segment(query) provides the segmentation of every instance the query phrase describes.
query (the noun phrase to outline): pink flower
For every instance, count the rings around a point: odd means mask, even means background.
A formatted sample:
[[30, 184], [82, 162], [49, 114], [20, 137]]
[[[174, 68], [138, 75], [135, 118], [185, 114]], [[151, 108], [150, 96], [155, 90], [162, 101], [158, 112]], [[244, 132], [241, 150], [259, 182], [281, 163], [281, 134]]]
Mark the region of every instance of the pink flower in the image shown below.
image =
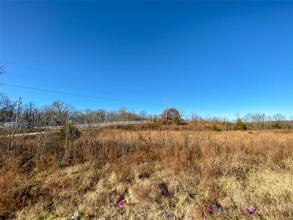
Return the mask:
[[214, 211], [212, 207], [208, 206], [207, 208], [206, 206], [206, 211], [211, 215], [215, 214], [214, 213]]
[[240, 211], [243, 213], [251, 214], [255, 214], [256, 213], [256, 209], [254, 208], [247, 208]]
[[127, 201], [123, 199], [121, 200], [117, 203], [117, 206], [119, 207], [123, 206], [126, 202]]

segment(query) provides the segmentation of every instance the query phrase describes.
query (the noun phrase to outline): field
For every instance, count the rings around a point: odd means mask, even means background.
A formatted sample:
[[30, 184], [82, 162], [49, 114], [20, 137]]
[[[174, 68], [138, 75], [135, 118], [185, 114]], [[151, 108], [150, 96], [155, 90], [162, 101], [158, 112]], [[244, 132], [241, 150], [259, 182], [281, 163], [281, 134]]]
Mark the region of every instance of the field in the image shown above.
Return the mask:
[[[75, 219], [216, 219], [293, 219], [293, 130], [247, 131], [198, 131], [190, 129], [181, 129], [180, 125], [176, 129], [144, 128], [134, 126], [130, 129], [113, 128], [89, 129], [83, 130], [78, 138], [66, 137], [65, 141], [58, 133], [46, 133], [33, 136], [1, 137], [0, 184], [0, 219], [69, 219], [77, 211], [79, 216]], [[127, 202], [118, 207], [117, 203], [123, 199]]]

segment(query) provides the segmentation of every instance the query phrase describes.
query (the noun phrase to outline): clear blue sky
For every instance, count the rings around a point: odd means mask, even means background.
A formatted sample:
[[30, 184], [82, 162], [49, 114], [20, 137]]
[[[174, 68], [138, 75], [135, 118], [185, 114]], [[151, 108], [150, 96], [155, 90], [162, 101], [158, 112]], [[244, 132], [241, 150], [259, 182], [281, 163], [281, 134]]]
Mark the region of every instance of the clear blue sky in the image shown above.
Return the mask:
[[287, 116], [293, 115], [293, 2], [265, 1], [234, 2], [230, 1], [187, 2], [165, 1], [136, 2], [60, 1], [0, 1], [0, 63], [5, 65], [6, 74], [0, 78], [2, 83], [96, 97], [98, 99], [55, 93], [51, 93], [8, 86], [0, 86], [0, 91], [5, 93], [15, 101], [20, 95], [25, 102], [33, 101], [39, 106], [51, 103], [55, 100], [62, 100], [78, 109], [93, 108], [117, 109], [122, 106], [137, 112], [143, 109], [150, 113], [159, 113], [163, 110], [166, 96], [170, 105], [183, 111], [186, 116], [192, 113], [196, 113], [206, 116], [225, 116], [233, 118], [237, 111], [241, 114], [261, 112], [268, 114], [281, 113]]

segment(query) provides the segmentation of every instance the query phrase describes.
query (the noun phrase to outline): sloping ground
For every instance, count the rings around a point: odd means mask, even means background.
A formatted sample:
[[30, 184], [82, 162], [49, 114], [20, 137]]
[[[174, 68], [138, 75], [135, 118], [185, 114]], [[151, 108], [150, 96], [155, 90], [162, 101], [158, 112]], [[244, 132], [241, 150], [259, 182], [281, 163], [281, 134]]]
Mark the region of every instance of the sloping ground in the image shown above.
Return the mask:
[[[48, 156], [41, 162], [33, 160], [35, 164], [32, 169], [24, 174], [19, 169], [26, 165], [17, 159], [6, 161], [1, 171], [0, 186], [3, 192], [0, 197], [0, 210], [3, 218], [25, 219], [69, 219], [77, 210], [80, 219], [234, 219], [293, 219], [293, 136], [291, 132], [282, 133], [264, 132], [190, 132], [132, 131], [106, 130], [96, 134], [95, 139], [90, 139], [87, 133], [83, 134], [81, 138], [75, 141], [72, 147], [93, 145], [101, 150], [92, 155], [97, 159], [80, 162], [76, 162], [70, 165], [58, 165], [58, 157]], [[127, 202], [120, 207], [116, 204], [123, 199]], [[256, 210], [253, 214], [245, 213], [245, 209]], [[109, 158], [104, 163], [103, 158]]]

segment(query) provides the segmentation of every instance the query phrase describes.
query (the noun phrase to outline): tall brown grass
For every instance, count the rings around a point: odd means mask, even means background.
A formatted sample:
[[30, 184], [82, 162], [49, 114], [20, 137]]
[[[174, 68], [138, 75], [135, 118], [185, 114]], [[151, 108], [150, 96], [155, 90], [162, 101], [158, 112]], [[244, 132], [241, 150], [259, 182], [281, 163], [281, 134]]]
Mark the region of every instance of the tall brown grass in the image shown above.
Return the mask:
[[[167, 218], [180, 219], [240, 219], [293, 219], [293, 131], [229, 131], [223, 132], [159, 129], [134, 129], [130, 130], [116, 129], [90, 129], [83, 131], [80, 138], [68, 144], [66, 158], [64, 147], [57, 134], [49, 133], [32, 137], [15, 137], [12, 150], [8, 138], [1, 139], [0, 182], [0, 219], [69, 219], [76, 210], [83, 219], [96, 219], [100, 218], [113, 219], [163, 219]], [[255, 214], [245, 214], [240, 210], [251, 207], [257, 210]], [[125, 198], [126, 204], [117, 208], [117, 202]]]

